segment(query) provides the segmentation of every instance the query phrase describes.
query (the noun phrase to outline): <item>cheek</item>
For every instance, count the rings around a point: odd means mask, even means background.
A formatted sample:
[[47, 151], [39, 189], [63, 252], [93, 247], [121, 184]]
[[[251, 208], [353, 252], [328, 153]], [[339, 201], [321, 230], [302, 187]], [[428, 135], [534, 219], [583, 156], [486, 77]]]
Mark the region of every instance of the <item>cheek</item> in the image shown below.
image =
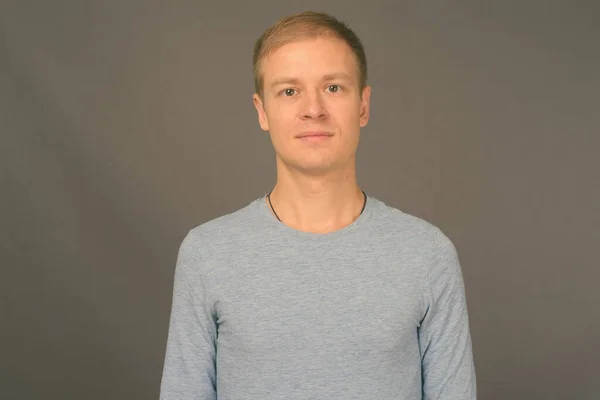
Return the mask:
[[295, 112], [290, 105], [278, 104], [274, 104], [271, 108], [267, 110], [267, 115], [272, 129], [278, 132], [282, 129], [289, 128], [290, 121], [294, 120]]
[[286, 149], [290, 147], [291, 143], [290, 139], [294, 134], [294, 118], [295, 114], [288, 107], [274, 106], [267, 110], [267, 116], [269, 123], [269, 131], [273, 145], [280, 151], [286, 152]]
[[345, 102], [347, 103], [337, 104], [332, 108], [332, 112], [330, 114], [335, 123], [346, 132], [351, 132], [359, 128], [360, 118], [360, 110], [354, 102]]

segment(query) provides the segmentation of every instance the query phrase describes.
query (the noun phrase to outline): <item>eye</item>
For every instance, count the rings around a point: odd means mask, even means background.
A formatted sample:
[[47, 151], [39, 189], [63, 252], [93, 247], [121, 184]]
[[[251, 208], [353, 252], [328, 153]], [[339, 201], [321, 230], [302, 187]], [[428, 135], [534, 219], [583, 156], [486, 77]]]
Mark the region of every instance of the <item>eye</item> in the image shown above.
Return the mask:
[[288, 89], [285, 89], [281, 92], [284, 96], [289, 97], [294, 95], [295, 93], [295, 89], [290, 88], [286, 88]]
[[339, 91], [340, 90], [340, 86], [335, 84], [333, 85], [329, 85], [327, 89], [331, 92], [334, 93]]

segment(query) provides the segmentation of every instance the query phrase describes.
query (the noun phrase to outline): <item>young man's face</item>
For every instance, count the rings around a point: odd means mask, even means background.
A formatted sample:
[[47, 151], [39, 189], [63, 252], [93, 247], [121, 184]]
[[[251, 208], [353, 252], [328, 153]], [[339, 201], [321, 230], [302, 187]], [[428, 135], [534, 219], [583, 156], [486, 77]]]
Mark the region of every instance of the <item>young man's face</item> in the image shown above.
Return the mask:
[[370, 87], [366, 87], [360, 96], [358, 65], [351, 48], [343, 41], [333, 37], [320, 37], [293, 42], [281, 47], [262, 61], [263, 97], [254, 94], [254, 103], [257, 109], [261, 128], [269, 132], [278, 158], [290, 168], [310, 174], [319, 174], [349, 165], [354, 159], [359, 140], [360, 128], [367, 124], [369, 116]]

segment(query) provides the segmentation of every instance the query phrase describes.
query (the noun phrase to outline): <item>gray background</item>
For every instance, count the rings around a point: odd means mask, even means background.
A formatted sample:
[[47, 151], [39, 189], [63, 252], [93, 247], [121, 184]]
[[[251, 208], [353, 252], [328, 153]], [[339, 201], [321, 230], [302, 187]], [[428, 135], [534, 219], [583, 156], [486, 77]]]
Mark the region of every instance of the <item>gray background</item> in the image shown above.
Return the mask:
[[538, 1], [454, 2], [306, 2], [96, 1], [14, 1], [0, 2], [0, 242], [1, 246], [0, 307], [0, 399], [157, 399], [168, 325], [175, 258], [180, 243], [189, 228], [236, 209], [267, 192], [275, 182], [275, 163], [268, 135], [259, 129], [252, 103], [251, 53], [254, 40], [280, 16], [308, 9], [328, 11], [349, 23], [366, 44], [372, 89], [372, 120], [363, 132], [358, 158], [359, 183], [371, 195], [440, 226], [457, 245], [466, 281], [480, 399], [598, 399], [600, 352], [598, 227], [600, 222], [599, 58], [600, 16], [597, 2]]

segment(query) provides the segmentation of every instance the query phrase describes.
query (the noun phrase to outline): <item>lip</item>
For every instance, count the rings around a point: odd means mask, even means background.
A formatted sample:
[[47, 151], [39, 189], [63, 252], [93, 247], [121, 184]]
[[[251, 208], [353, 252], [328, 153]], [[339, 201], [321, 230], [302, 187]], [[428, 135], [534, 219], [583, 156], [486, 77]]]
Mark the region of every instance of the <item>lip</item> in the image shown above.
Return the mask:
[[333, 136], [331, 133], [323, 131], [307, 131], [309, 132], [304, 132], [297, 136], [297, 138], [310, 138], [315, 137], [313, 138], [324, 137], [328, 137]]

